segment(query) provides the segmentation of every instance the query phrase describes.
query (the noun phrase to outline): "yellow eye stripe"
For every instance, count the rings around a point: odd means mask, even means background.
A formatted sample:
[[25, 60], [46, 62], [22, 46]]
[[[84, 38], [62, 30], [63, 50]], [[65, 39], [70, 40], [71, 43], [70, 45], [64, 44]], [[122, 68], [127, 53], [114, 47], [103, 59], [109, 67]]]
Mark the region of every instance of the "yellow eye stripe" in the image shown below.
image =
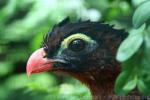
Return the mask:
[[86, 42], [88, 42], [86, 43], [90, 45], [91, 44], [95, 44], [97, 43], [88, 36], [84, 34], [80, 33], [75, 33], [77, 34], [74, 34], [66, 38], [62, 41], [60, 49], [58, 51], [57, 55], [60, 55], [64, 49], [67, 49], [69, 45], [73, 40], [77, 39], [81, 39], [85, 41]]
[[80, 33], [76, 33], [78, 34], [74, 34], [64, 39], [65, 40], [61, 43], [61, 47], [65, 49], [66, 48], [68, 48], [70, 42], [76, 39], [81, 39], [89, 43], [90, 42], [94, 41], [89, 37], [84, 34]]

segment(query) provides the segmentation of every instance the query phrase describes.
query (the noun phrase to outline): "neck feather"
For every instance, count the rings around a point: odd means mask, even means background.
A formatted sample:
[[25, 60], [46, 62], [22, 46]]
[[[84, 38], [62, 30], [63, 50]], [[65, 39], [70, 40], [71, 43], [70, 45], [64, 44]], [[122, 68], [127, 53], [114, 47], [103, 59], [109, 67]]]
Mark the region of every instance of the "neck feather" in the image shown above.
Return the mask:
[[118, 74], [119, 74], [120, 70], [118, 66], [113, 67], [115, 66], [112, 67], [114, 68], [108, 68], [110, 67], [102, 69], [97, 69], [82, 73], [71, 73], [71, 75], [79, 80], [83, 83], [87, 85], [88, 86], [90, 90], [94, 100], [98, 100], [103, 98], [103, 97], [105, 98], [109, 96], [112, 97], [113, 94], [114, 96], [114, 84]]

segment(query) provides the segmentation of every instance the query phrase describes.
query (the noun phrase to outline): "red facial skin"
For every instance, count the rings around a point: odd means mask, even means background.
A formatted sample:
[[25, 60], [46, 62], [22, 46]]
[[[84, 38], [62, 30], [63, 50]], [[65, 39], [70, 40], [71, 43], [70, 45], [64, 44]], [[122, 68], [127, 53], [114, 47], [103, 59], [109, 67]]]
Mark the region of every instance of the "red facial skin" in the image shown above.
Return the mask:
[[52, 70], [52, 69], [54, 62], [52, 59], [48, 59], [44, 57], [46, 54], [43, 48], [39, 48], [41, 49], [36, 50], [30, 57], [27, 63], [26, 71], [28, 76], [29, 76], [33, 73], [45, 72], [46, 71]]

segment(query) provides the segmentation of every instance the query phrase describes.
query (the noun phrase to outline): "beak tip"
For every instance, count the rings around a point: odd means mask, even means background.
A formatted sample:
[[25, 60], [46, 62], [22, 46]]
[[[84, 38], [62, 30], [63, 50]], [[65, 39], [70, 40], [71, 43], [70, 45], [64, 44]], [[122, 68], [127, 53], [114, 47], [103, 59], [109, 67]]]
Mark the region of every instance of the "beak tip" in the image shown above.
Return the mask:
[[41, 48], [37, 50], [29, 57], [26, 67], [26, 72], [28, 77], [33, 73], [38, 73], [48, 71], [52, 68], [54, 62], [48, 59], [42, 57], [45, 55], [45, 50], [44, 52], [43, 48]]
[[[33, 73], [29, 70], [27, 69], [26, 69], [26, 73], [28, 77]], [[27, 68], [28, 68], [28, 67], [27, 66]]]
[[31, 73], [32, 72], [27, 72], [27, 76], [30, 77]]

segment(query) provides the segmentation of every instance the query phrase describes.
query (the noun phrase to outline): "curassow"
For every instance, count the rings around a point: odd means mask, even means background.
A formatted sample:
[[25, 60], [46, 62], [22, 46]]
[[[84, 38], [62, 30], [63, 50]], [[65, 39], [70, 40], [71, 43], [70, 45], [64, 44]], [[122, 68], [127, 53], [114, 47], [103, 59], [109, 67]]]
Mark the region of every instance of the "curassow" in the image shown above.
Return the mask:
[[94, 99], [107, 98], [107, 97], [112, 98], [112, 96], [115, 96], [114, 89], [114, 84], [117, 77], [121, 70], [120, 64], [117, 62], [115, 58], [117, 50], [121, 42], [126, 38], [128, 34], [123, 30], [118, 30], [113, 28], [113, 26], [112, 26], [98, 22], [84, 21], [80, 21], [73, 23], [70, 22], [68, 17], [61, 22], [53, 27], [52, 31], [47, 34], [43, 42], [43, 47], [35, 51], [31, 56], [28, 61], [26, 69], [28, 75], [33, 74], [31, 73], [36, 73], [48, 71], [57, 72], [62, 72], [64, 73], [72, 76], [88, 86]]

